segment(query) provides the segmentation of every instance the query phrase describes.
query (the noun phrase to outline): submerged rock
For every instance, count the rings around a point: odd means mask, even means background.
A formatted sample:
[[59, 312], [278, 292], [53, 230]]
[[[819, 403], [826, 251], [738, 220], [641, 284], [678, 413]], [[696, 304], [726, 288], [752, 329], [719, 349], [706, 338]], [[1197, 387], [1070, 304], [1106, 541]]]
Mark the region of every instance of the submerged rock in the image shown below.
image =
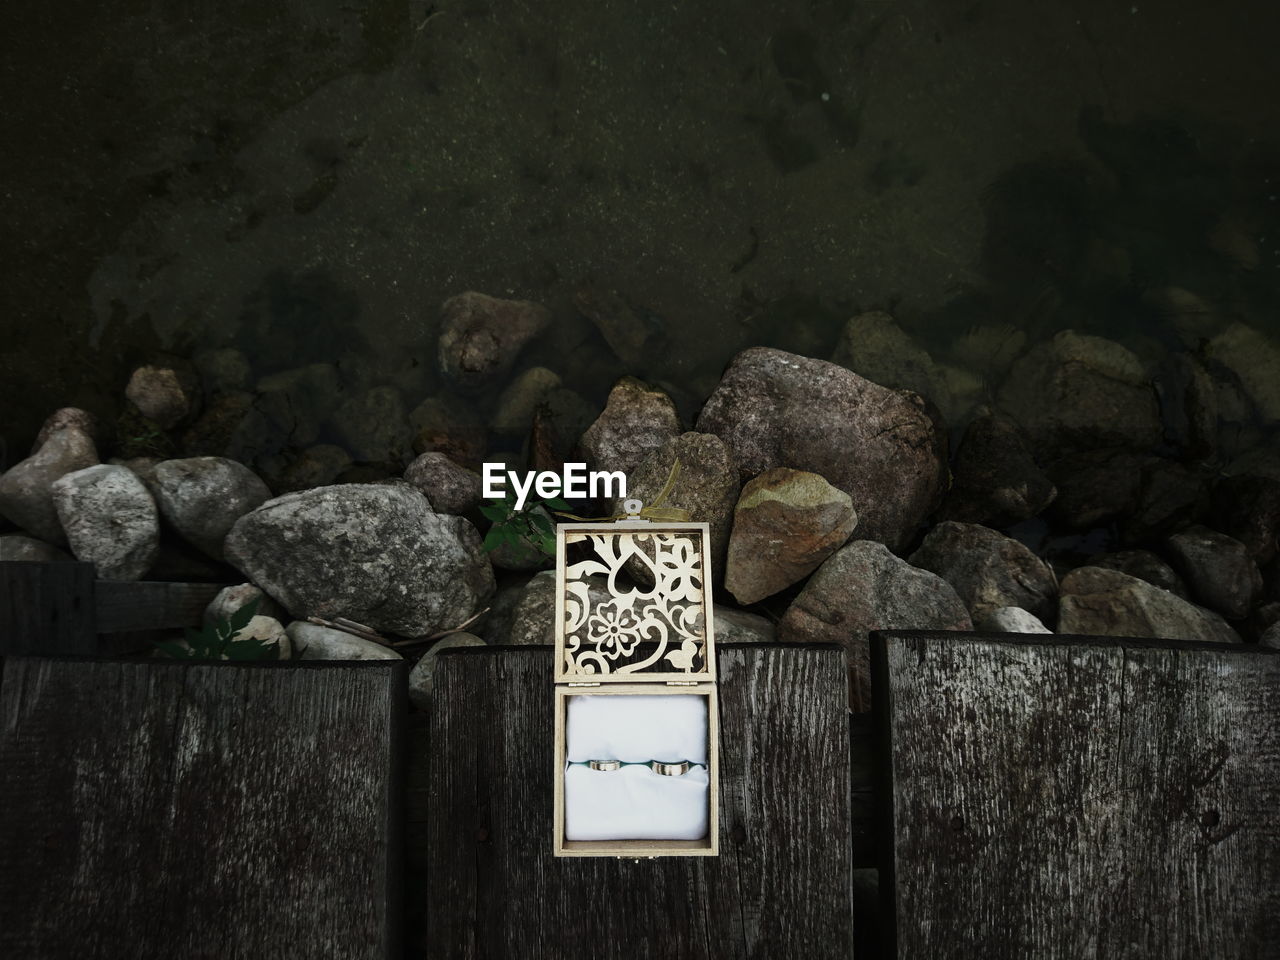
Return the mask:
[[441, 452], [456, 463], [468, 468], [476, 468], [484, 461], [488, 442], [488, 429], [475, 414], [474, 407], [446, 396], [437, 396], [422, 401], [408, 417], [413, 437], [413, 449], [416, 453]]
[[1258, 563], [1265, 565], [1277, 555], [1277, 542], [1280, 537], [1280, 480], [1265, 476], [1233, 476], [1224, 478], [1214, 485], [1211, 496], [1210, 521], [1215, 528], [1241, 542]]
[[698, 418], [698, 431], [717, 434], [730, 446], [744, 482], [773, 467], [786, 466], [819, 474], [849, 495], [859, 518], [858, 536], [900, 549], [912, 538], [922, 520], [937, 506], [946, 480], [946, 436], [923, 399], [911, 393], [881, 387], [837, 365], [768, 348], [750, 348], [736, 356]]
[[462, 632], [448, 635], [434, 643], [423, 655], [411, 671], [408, 678], [408, 697], [413, 706], [420, 710], [430, 710], [434, 685], [434, 680], [439, 654], [447, 650], [464, 647], [485, 646], [485, 641], [479, 637], [469, 633]]
[[780, 467], [766, 471], [745, 485], [733, 511], [733, 526], [725, 569], [725, 586], [740, 604], [753, 604], [805, 578], [850, 538], [858, 521], [850, 496], [814, 473]]
[[271, 494], [265, 483], [244, 465], [230, 459], [214, 457], [198, 457], [186, 459], [162, 461], [154, 467], [152, 489], [161, 512], [168, 523], [188, 542], [215, 559], [223, 559], [223, 541], [236, 520], [268, 500]]
[[630, 376], [620, 379], [611, 390], [605, 408], [582, 436], [581, 445], [590, 465], [595, 469], [605, 471], [623, 471], [629, 475], [636, 470], [648, 455], [681, 434], [682, 430], [674, 402], [665, 393]]
[[420, 491], [429, 500], [436, 512], [458, 515], [466, 514], [478, 506], [482, 498], [482, 479], [479, 474], [460, 466], [440, 452], [426, 452], [417, 457], [405, 470], [404, 480]]
[[477, 392], [489, 388], [506, 378], [522, 348], [543, 330], [550, 319], [550, 312], [543, 306], [527, 301], [502, 300], [476, 292], [466, 292], [446, 300], [442, 307], [442, 321], [439, 342], [439, 359], [441, 371], [459, 388], [468, 392]]
[[992, 529], [978, 525], [948, 521], [937, 526], [926, 536], [919, 549], [908, 558], [911, 564], [939, 575], [951, 585], [974, 617], [986, 608], [1019, 607], [1039, 616], [1052, 614], [1058, 584], [1052, 570], [1023, 544]]
[[524, 434], [531, 428], [537, 408], [562, 384], [559, 375], [545, 367], [534, 367], [522, 372], [500, 394], [491, 422], [494, 432], [509, 434]]
[[400, 392], [393, 386], [377, 386], [347, 399], [333, 414], [330, 421], [335, 436], [356, 461], [402, 463], [407, 457], [411, 444], [410, 430]]
[[848, 321], [831, 360], [880, 386], [910, 390], [932, 400], [943, 410], [951, 405], [951, 392], [946, 378], [928, 352], [887, 313], [876, 311], [856, 316]]
[[98, 578], [108, 580], [138, 580], [148, 571], [157, 553], [160, 533], [158, 512], [154, 500], [141, 480], [124, 466], [96, 465], [65, 475], [52, 485], [51, 490], [58, 516], [76, 559], [94, 564]]
[[1263, 419], [1271, 422], [1280, 420], [1280, 345], [1259, 331], [1243, 323], [1235, 322], [1209, 342], [1208, 353], [1211, 358], [1234, 373]]
[[342, 631], [303, 621], [295, 621], [286, 628], [287, 635], [301, 660], [402, 660], [402, 656], [394, 650], [376, 642]]
[[1262, 589], [1262, 577], [1257, 565], [1239, 541], [1202, 526], [1193, 526], [1170, 536], [1165, 546], [1175, 566], [1190, 586], [1193, 597], [1200, 603], [1233, 620], [1243, 619], [1249, 613]]
[[331, 484], [352, 465], [351, 457], [345, 449], [334, 444], [317, 444], [306, 449], [283, 469], [274, 483], [277, 490], [282, 493], [312, 488]]
[[1053, 457], [1076, 451], [1107, 447], [1149, 449], [1161, 442], [1163, 431], [1156, 393], [1139, 358], [1117, 342], [1064, 330], [1048, 341], [1036, 345], [1014, 363], [999, 395], [999, 406], [1026, 429], [1041, 457]]
[[883, 544], [859, 539], [843, 547], [817, 569], [778, 624], [778, 640], [785, 642], [825, 642], [841, 644], [846, 650], [850, 667], [851, 707], [854, 711], [867, 711], [871, 704], [869, 634], [876, 630], [904, 629], [971, 630], [970, 615], [950, 584], [934, 574], [918, 568], [893, 555]]
[[625, 364], [634, 366], [641, 361], [650, 333], [648, 326], [615, 291], [594, 287], [585, 287], [574, 294], [574, 304], [596, 327], [616, 357]]
[[200, 394], [198, 377], [189, 363], [175, 361], [170, 363], [143, 366], [134, 371], [126, 388], [125, 396], [143, 416], [166, 430], [174, 428], [193, 413], [198, 405]]
[[407, 484], [338, 485], [288, 494], [264, 504], [238, 520], [225, 540], [226, 559], [285, 606], [294, 617], [345, 617], [373, 628], [414, 637], [453, 627], [469, 618], [494, 589], [493, 571], [475, 530], [465, 519], [433, 513], [427, 499]]
[[1167, 591], [1117, 570], [1085, 566], [1072, 571], [1062, 579], [1060, 587], [1058, 634], [1071, 634], [1173, 639], [1214, 642], [1239, 642], [1240, 638], [1219, 615], [1182, 599]]
[[953, 471], [953, 480], [939, 513], [941, 519], [983, 524], [993, 527], [1007, 527], [1034, 517], [1052, 503], [1057, 494], [1056, 487], [1035, 461], [1023, 431], [1011, 418], [996, 414], [978, 416], [969, 424], [957, 449]]
[[21, 534], [0, 534], [0, 562], [9, 561], [42, 562], [71, 562], [74, 558], [62, 550], [44, 541]]
[[57, 545], [65, 545], [67, 540], [55, 509], [51, 486], [59, 478], [98, 463], [98, 454], [92, 439], [79, 427], [69, 426], [52, 432], [34, 453], [17, 464], [0, 476], [0, 513], [24, 530], [47, 542]]
[[253, 402], [253, 414], [237, 429], [241, 443], [249, 445], [264, 442], [250, 434], [267, 434], [277, 439], [276, 448], [286, 445], [300, 447], [315, 443], [319, 436], [322, 423], [332, 414], [342, 400], [341, 380], [337, 369], [333, 364], [317, 363], [278, 372], [262, 378], [257, 385], [258, 393]]

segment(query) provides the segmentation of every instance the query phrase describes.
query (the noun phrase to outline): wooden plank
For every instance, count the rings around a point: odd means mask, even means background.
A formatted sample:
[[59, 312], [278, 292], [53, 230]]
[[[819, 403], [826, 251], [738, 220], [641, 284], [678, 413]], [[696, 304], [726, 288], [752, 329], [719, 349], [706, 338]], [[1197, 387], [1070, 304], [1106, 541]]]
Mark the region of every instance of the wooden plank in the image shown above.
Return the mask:
[[888, 741], [889, 772], [886, 883], [895, 901], [898, 958], [1137, 958], [1259, 960], [1280, 954], [1280, 654], [1242, 645], [1200, 645], [1073, 637], [1025, 638], [893, 633], [873, 638], [875, 700]]
[[205, 608], [225, 585], [216, 583], [191, 583], [148, 581], [129, 582], [117, 581], [98, 581], [95, 600], [96, 628], [100, 634], [200, 626]]
[[640, 860], [552, 857], [553, 739], [552, 652], [547, 647], [463, 648], [442, 653], [437, 667], [428, 762], [427, 851], [410, 857], [426, 866], [426, 925], [417, 938], [429, 957], [616, 958], [848, 958], [852, 944], [847, 681], [843, 654], [837, 647], [748, 644], [720, 647], [720, 856]]
[[399, 957], [396, 928], [399, 835], [398, 733], [405, 709], [403, 665], [385, 662], [304, 664], [191, 664], [10, 658], [4, 665], [0, 698], [0, 956], [39, 960], [105, 958]]
[[95, 571], [93, 565], [73, 562], [48, 562], [0, 561], [0, 655], [97, 655], [98, 646], [94, 628]]

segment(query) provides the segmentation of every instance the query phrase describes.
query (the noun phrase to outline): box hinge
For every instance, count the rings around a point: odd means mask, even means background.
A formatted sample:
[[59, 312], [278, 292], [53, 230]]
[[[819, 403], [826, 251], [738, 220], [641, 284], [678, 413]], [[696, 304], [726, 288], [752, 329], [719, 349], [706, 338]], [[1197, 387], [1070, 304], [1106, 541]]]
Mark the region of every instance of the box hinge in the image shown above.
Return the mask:
[[698, 686], [700, 682], [698, 681], [666, 681], [666, 685], [673, 686]]
[[569, 687], [597, 687], [601, 685], [597, 682], [569, 682], [565, 685]]

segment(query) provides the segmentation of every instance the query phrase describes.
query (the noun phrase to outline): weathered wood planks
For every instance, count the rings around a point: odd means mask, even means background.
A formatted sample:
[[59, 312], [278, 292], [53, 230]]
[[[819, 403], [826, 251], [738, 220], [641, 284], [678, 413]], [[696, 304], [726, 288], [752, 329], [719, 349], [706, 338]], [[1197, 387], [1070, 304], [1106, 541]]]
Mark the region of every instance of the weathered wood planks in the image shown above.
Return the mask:
[[222, 588], [222, 583], [134, 582], [96, 580], [94, 566], [88, 563], [0, 561], [0, 655], [81, 656], [104, 656], [146, 649], [154, 631], [200, 626], [204, 609]]
[[306, 664], [200, 664], [8, 658], [0, 685], [0, 956], [37, 960], [116, 958], [400, 957], [397, 939], [401, 723], [405, 710], [403, 665], [381, 662]]
[[838, 647], [724, 646], [719, 651], [721, 734], [721, 855], [716, 858], [668, 858], [653, 860], [557, 859], [552, 856], [552, 652], [547, 648], [463, 648], [442, 654], [437, 668], [425, 810], [427, 851], [411, 857], [425, 866], [426, 927], [418, 939], [428, 957], [848, 958], [852, 941], [850, 856], [849, 741], [846, 667]]
[[897, 957], [1074, 960], [1082, 957], [1251, 960], [1280, 957], [1280, 655], [1248, 647], [1074, 638], [1025, 639], [937, 634], [889, 633], [873, 640], [875, 699], [888, 740], [886, 884], [896, 900]]

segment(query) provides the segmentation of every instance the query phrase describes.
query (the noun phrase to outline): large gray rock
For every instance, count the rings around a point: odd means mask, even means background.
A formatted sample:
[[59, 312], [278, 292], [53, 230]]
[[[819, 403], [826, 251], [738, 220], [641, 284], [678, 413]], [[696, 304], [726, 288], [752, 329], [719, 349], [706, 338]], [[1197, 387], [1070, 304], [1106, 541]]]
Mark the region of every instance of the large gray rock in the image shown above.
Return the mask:
[[681, 434], [681, 425], [674, 402], [663, 392], [632, 377], [623, 377], [611, 390], [605, 408], [581, 437], [581, 446], [590, 464], [598, 470], [623, 471], [629, 475], [636, 470], [650, 453]]
[[938, 505], [947, 475], [945, 434], [924, 401], [914, 393], [883, 388], [837, 365], [768, 348], [751, 348], [737, 355], [699, 416], [698, 430], [719, 435], [730, 446], [744, 482], [773, 467], [784, 466], [816, 473], [849, 494], [859, 519], [858, 536], [900, 549], [911, 539], [922, 520]]
[[[639, 466], [628, 475], [627, 496], [652, 504], [669, 479], [675, 459], [680, 461], [681, 471], [663, 506], [682, 509], [688, 512], [691, 521], [708, 523], [710, 532], [709, 549], [714, 574], [722, 571], [731, 528], [734, 506], [739, 494], [740, 482], [737, 468], [726, 445], [715, 435], [688, 432], [667, 441], [647, 455]], [[615, 498], [610, 507], [614, 513], [622, 512], [623, 498]]]
[[1008, 633], [1035, 634], [1049, 634], [1053, 632], [1046, 627], [1041, 620], [1026, 610], [1011, 606], [982, 608], [974, 618], [975, 629], [982, 631]]
[[1045, 457], [1101, 447], [1154, 448], [1162, 439], [1163, 429], [1156, 395], [1142, 362], [1131, 351], [1116, 342], [1067, 330], [1033, 348], [1015, 362], [999, 395], [999, 406], [1026, 429], [1040, 454]]
[[872, 631], [897, 629], [972, 630], [970, 615], [950, 584], [934, 574], [911, 565], [891, 553], [882, 543], [858, 539], [846, 545], [820, 566], [785, 613], [778, 626], [778, 640], [785, 642], [824, 642], [841, 644], [846, 650], [850, 666], [851, 708], [863, 712], [871, 706], [869, 635]]
[[200, 395], [199, 379], [191, 365], [181, 360], [136, 368], [125, 390], [126, 397], [142, 415], [166, 430], [171, 429], [186, 419], [195, 411]]
[[776, 642], [776, 626], [768, 618], [732, 607], [713, 603], [713, 623], [715, 643]]
[[470, 393], [483, 390], [506, 378], [522, 348], [542, 331], [550, 320], [550, 313], [545, 307], [528, 301], [503, 300], [475, 292], [466, 292], [446, 300], [442, 307], [442, 321], [439, 342], [439, 361], [441, 370], [459, 388]]
[[469, 633], [461, 632], [448, 635], [434, 643], [423, 655], [411, 671], [408, 678], [408, 697], [413, 706], [420, 710], [425, 711], [430, 709], [434, 685], [434, 680], [439, 654], [447, 650], [463, 647], [486, 646], [485, 641], [479, 637]]
[[303, 621], [295, 621], [286, 628], [286, 633], [300, 660], [403, 660], [399, 653], [379, 643], [342, 631]]
[[137, 475], [125, 467], [113, 465], [96, 465], [62, 476], [51, 487], [55, 507], [73, 553], [78, 560], [94, 564], [99, 579], [114, 580], [138, 580], [148, 571], [158, 551], [160, 530], [158, 512], [153, 498]]
[[975, 418], [968, 426], [956, 451], [952, 482], [939, 513], [940, 519], [983, 524], [993, 527], [1006, 527], [1034, 517], [1052, 503], [1057, 494], [1057, 488], [1036, 462], [1024, 433], [1014, 420], [1003, 415], [987, 414]]
[[725, 570], [725, 586], [740, 604], [753, 604], [805, 578], [849, 539], [858, 521], [850, 496], [814, 473], [781, 467], [768, 470], [745, 485], [734, 509], [732, 531]]
[[58, 545], [65, 545], [67, 541], [54, 506], [50, 485], [60, 477], [99, 463], [98, 454], [91, 437], [76, 426], [69, 426], [52, 432], [33, 454], [15, 465], [0, 477], [0, 513], [18, 526], [42, 540]]
[[62, 550], [44, 541], [21, 534], [0, 534], [0, 561], [53, 562], [68, 562], [75, 559]]
[[404, 479], [427, 497], [436, 512], [458, 515], [462, 515], [476, 509], [482, 500], [482, 479], [480, 475], [455, 463], [442, 453], [432, 451], [422, 454], [409, 464], [404, 473]]
[[163, 461], [155, 465], [151, 488], [163, 517], [185, 540], [215, 559], [224, 559], [223, 542], [234, 523], [242, 516], [264, 503], [272, 495], [265, 483], [246, 466], [230, 459], [215, 457], [197, 457], [185, 459]]
[[984, 608], [1019, 607], [1041, 617], [1051, 614], [1058, 584], [1051, 568], [1020, 542], [984, 526], [948, 521], [940, 524], [929, 533], [915, 553], [908, 558], [913, 565], [931, 571], [949, 582], [974, 617]]
[[462, 518], [433, 513], [427, 499], [407, 484], [345, 484], [292, 493], [270, 501], [239, 519], [225, 540], [226, 559], [300, 619], [314, 615], [330, 619], [341, 616], [377, 629], [415, 637], [453, 627], [469, 618], [494, 589], [493, 571], [475, 528]]
[[[528, 583], [514, 609], [508, 638], [502, 642], [514, 644], [554, 644], [555, 580], [555, 571], [543, 571], [534, 576]], [[590, 578], [588, 590], [589, 602], [593, 605], [605, 603], [613, 599], [602, 578]]]
[[1174, 566], [1187, 582], [1195, 600], [1233, 620], [1243, 619], [1252, 608], [1262, 589], [1262, 577], [1258, 567], [1243, 544], [1232, 538], [1197, 524], [1168, 537], [1165, 546]]
[[1058, 633], [1171, 639], [1217, 642], [1239, 642], [1240, 638], [1219, 615], [1182, 599], [1167, 591], [1117, 570], [1085, 566], [1072, 571], [1063, 578], [1060, 585]]

